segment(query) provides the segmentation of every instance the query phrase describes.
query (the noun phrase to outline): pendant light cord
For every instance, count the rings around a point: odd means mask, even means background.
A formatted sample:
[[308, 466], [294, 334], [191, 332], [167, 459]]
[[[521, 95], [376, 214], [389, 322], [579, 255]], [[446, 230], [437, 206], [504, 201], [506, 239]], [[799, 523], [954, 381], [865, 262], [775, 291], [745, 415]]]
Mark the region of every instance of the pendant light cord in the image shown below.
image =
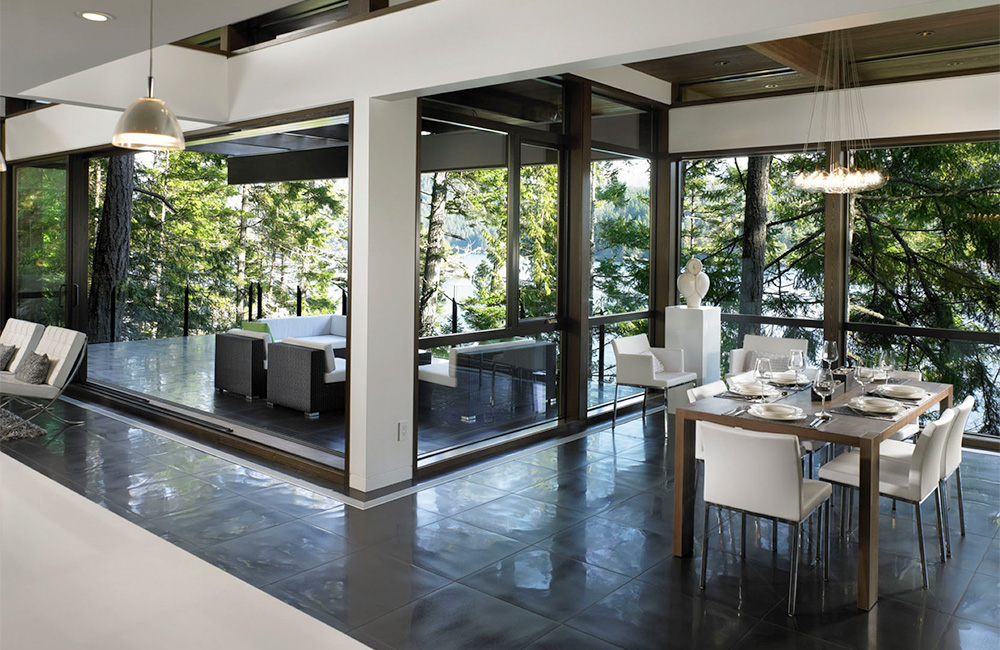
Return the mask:
[[153, 34], [153, 0], [150, 0], [149, 5], [149, 52], [148, 75], [148, 95], [151, 99], [153, 96]]

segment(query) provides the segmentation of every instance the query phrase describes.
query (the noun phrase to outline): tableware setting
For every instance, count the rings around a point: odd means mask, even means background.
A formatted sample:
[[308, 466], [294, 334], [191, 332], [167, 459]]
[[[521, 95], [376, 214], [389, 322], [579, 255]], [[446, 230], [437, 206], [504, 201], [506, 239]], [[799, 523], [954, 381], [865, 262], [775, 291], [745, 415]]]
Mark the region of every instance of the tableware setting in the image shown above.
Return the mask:
[[779, 390], [772, 386], [755, 382], [736, 382], [729, 387], [731, 392], [744, 397], [772, 397], [780, 394]]
[[873, 392], [889, 398], [918, 401], [927, 398], [930, 394], [925, 390], [917, 386], [898, 384], [884, 384], [875, 388]]
[[790, 386], [803, 385], [809, 383], [808, 378], [803, 374], [792, 371], [780, 371], [771, 373], [770, 383], [783, 386]]
[[877, 397], [861, 396], [852, 398], [848, 402], [848, 406], [853, 410], [862, 414], [887, 415], [895, 415], [905, 408], [904, 406], [894, 400]]
[[796, 406], [772, 403], [770, 404], [755, 404], [749, 407], [747, 413], [756, 417], [769, 420], [786, 421], [793, 421], [805, 419], [807, 415], [804, 410]]

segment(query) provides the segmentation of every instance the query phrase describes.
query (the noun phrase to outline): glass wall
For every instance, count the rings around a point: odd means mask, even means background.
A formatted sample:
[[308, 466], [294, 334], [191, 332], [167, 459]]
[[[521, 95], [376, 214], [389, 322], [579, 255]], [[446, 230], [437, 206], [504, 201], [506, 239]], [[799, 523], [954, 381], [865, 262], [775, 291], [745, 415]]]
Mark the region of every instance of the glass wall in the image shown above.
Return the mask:
[[[683, 213], [680, 226], [681, 263], [693, 257], [701, 259], [712, 283], [705, 303], [722, 306], [724, 322], [728, 313], [752, 317], [723, 323], [723, 373], [727, 370], [728, 350], [741, 347], [745, 334], [769, 334], [776, 326], [767, 326], [755, 316], [815, 320], [818, 329], [823, 313], [824, 270], [824, 196], [791, 190], [789, 178], [801, 168], [821, 164], [823, 157], [818, 154], [763, 154], [749, 157], [726, 157], [682, 161], [681, 166], [683, 185]], [[799, 326], [796, 336], [810, 339], [812, 353], [822, 338], [822, 330]]]
[[67, 190], [67, 175], [65, 163], [60, 161], [41, 165], [18, 166], [14, 168], [16, 237], [16, 301], [14, 314], [16, 318], [50, 325], [65, 326], [66, 320]]
[[[968, 430], [1000, 437], [1000, 218], [1000, 147], [996, 141], [866, 150], [856, 154], [860, 164], [875, 166], [889, 176], [885, 187], [851, 197], [849, 320], [851, 354], [869, 362], [885, 350], [893, 353], [897, 367], [921, 371], [926, 379], [954, 384], [957, 401], [972, 393], [977, 405]], [[891, 333], [864, 325], [895, 327]]]

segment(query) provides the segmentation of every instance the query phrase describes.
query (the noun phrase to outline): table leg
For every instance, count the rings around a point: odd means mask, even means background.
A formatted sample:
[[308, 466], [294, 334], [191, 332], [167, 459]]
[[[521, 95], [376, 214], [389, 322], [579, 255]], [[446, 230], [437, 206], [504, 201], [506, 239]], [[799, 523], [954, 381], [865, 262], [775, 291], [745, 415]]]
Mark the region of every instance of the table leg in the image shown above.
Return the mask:
[[684, 411], [678, 408], [675, 418], [674, 450], [675, 458], [674, 507], [673, 554], [677, 557], [689, 555], [693, 549], [696, 486], [695, 481], [695, 432], [696, 420], [687, 418], [683, 415]]
[[860, 446], [859, 535], [858, 575], [858, 609], [869, 611], [876, 603], [878, 598], [878, 574], [879, 462], [878, 442], [870, 439], [861, 439]]

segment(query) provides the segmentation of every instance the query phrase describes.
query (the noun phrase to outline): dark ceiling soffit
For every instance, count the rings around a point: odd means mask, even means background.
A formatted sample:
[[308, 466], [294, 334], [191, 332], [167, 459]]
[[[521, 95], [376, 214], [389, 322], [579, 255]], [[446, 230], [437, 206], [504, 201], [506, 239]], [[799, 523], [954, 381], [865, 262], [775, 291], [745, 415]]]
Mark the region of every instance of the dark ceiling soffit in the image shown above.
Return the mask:
[[230, 157], [228, 161], [228, 183], [232, 185], [241, 184], [330, 179], [335, 178], [347, 178], [349, 167], [349, 147], [339, 147], [287, 152], [272, 154]]

